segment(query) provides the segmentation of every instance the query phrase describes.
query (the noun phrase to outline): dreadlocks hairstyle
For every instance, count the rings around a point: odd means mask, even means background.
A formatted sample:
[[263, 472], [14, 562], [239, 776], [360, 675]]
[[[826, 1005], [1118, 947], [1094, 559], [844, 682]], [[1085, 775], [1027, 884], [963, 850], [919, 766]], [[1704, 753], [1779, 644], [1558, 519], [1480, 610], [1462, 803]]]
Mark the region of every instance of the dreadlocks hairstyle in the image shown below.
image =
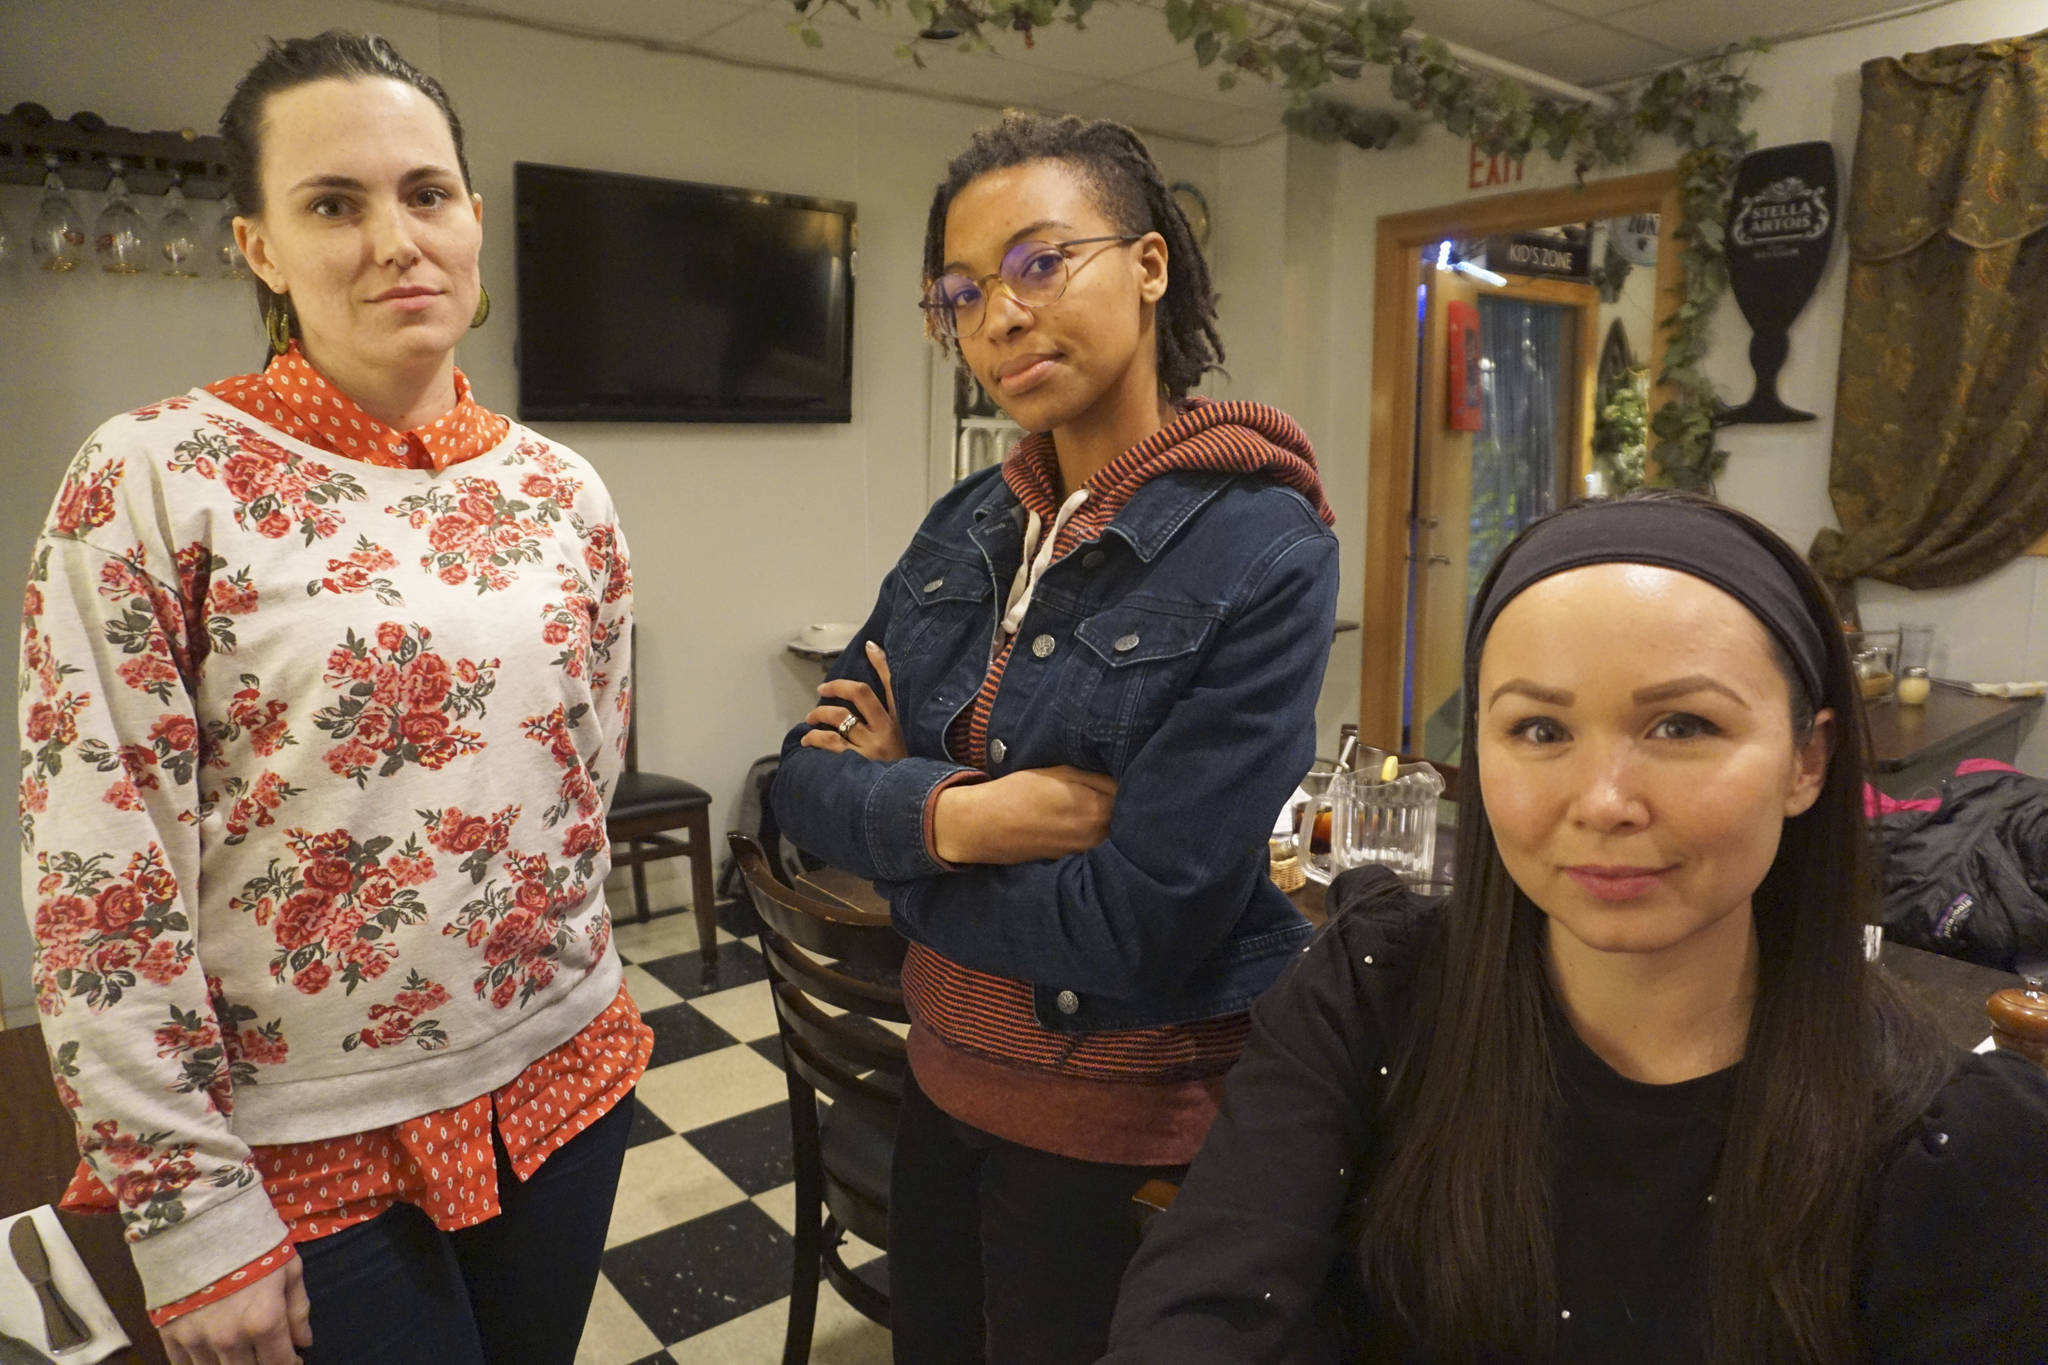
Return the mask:
[[[1759, 950], [1757, 993], [1715, 1189], [1708, 1259], [1706, 1358], [1718, 1365], [1814, 1365], [1865, 1358], [1855, 1322], [1857, 1261], [1881, 1160], [1949, 1073], [1949, 1050], [1883, 978], [1865, 969], [1859, 939], [1878, 891], [1861, 799], [1868, 745], [1854, 675], [1831, 598], [1798, 554], [1759, 522], [1729, 507], [1682, 494], [1652, 491], [1629, 498], [1694, 502], [1742, 528], [1783, 566], [1826, 649], [1821, 704], [1834, 712], [1835, 740], [1823, 788], [1808, 811], [1786, 821], [1778, 854], [1752, 899]], [[1548, 1218], [1559, 1085], [1548, 1032], [1542, 913], [1515, 885], [1502, 862], [1483, 800], [1474, 690], [1467, 685], [1455, 882], [1438, 937], [1420, 968], [1412, 1011], [1381, 1117], [1388, 1126], [1387, 1161], [1360, 1209], [1359, 1262], [1373, 1295], [1437, 1361], [1555, 1358], [1556, 1265]], [[1777, 663], [1788, 679], [1794, 735], [1810, 735], [1816, 716], [1782, 646]], [[1477, 592], [1481, 602], [1539, 520], [1506, 547]], [[1551, 514], [1562, 519], [1598, 510], [1597, 500]]]
[[1180, 400], [1211, 369], [1220, 368], [1225, 352], [1215, 323], [1215, 302], [1207, 262], [1143, 141], [1131, 129], [1113, 122], [1011, 110], [998, 123], [975, 133], [966, 150], [952, 161], [935, 192], [929, 212], [924, 257], [924, 279], [928, 283], [943, 273], [945, 225], [951, 202], [962, 189], [985, 173], [1040, 160], [1057, 160], [1074, 168], [1089, 184], [1098, 207], [1123, 234], [1158, 232], [1167, 244], [1170, 283], [1156, 313], [1158, 375], [1170, 398]]
[[[300, 86], [328, 79], [391, 79], [413, 88], [433, 102], [447, 121], [464, 187], [470, 183], [462, 125], [444, 88], [435, 78], [408, 62], [385, 37], [330, 29], [314, 37], [271, 40], [268, 49], [241, 79], [221, 115], [220, 128], [228, 171], [228, 188], [244, 216], [260, 216], [264, 207], [260, 168], [265, 109], [270, 98]], [[255, 282], [259, 316], [283, 303], [259, 278]], [[286, 308], [293, 336], [299, 334], [297, 316]]]

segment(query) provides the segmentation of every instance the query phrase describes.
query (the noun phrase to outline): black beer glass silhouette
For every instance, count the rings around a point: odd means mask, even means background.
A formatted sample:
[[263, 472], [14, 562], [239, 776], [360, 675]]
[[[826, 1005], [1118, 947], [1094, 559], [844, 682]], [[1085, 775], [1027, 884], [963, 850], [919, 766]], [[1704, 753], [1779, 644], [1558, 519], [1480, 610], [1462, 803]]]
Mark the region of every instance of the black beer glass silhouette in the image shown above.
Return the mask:
[[1814, 414], [1790, 407], [1779, 397], [1776, 380], [1789, 352], [1788, 330], [1819, 284], [1832, 242], [1839, 203], [1835, 159], [1830, 142], [1814, 141], [1765, 149], [1748, 155], [1739, 166], [1732, 191], [1726, 241], [1730, 287], [1753, 332], [1749, 354], [1757, 382], [1748, 402], [1718, 414], [1718, 423], [1788, 423], [1814, 420]]

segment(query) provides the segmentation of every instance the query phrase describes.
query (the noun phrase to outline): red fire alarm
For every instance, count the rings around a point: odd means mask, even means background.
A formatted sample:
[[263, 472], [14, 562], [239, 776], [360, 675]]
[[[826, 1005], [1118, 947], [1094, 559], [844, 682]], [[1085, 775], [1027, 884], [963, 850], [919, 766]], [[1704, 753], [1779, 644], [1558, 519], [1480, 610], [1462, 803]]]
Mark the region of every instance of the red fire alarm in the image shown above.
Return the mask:
[[1461, 431], [1478, 431], [1483, 427], [1480, 331], [1479, 313], [1475, 305], [1465, 301], [1451, 301], [1446, 308], [1447, 338], [1447, 357], [1448, 427]]

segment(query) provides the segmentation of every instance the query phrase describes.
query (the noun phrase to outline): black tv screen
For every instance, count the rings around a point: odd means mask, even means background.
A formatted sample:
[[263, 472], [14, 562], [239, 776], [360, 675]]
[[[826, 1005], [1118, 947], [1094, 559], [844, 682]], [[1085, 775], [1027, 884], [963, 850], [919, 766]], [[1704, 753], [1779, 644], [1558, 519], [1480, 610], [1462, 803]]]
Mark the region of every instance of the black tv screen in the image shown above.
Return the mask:
[[527, 163], [515, 164], [519, 414], [533, 420], [827, 423], [851, 421], [852, 308], [857, 238], [853, 203]]

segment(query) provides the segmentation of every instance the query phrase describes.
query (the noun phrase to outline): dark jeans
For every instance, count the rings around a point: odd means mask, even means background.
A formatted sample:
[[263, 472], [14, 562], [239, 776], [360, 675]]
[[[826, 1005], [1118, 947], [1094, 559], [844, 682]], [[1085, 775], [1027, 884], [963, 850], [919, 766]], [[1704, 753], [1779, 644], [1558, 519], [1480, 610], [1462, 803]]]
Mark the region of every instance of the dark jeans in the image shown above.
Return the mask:
[[442, 1232], [414, 1205], [398, 1204], [377, 1217], [297, 1247], [303, 1262], [315, 1345], [303, 1357], [311, 1365], [571, 1365], [595, 1284], [636, 1100], [629, 1094], [596, 1123], [552, 1154], [526, 1183], [518, 1181], [497, 1138], [500, 1216], [451, 1234]]
[[1140, 1227], [1132, 1195], [1150, 1178], [1181, 1179], [1187, 1168], [1117, 1166], [1062, 1157], [1007, 1141], [944, 1115], [908, 1077], [893, 1157], [888, 1258], [895, 1360], [901, 1365], [1087, 1365], [1104, 1354], [1121, 1276], [1138, 1246]]

